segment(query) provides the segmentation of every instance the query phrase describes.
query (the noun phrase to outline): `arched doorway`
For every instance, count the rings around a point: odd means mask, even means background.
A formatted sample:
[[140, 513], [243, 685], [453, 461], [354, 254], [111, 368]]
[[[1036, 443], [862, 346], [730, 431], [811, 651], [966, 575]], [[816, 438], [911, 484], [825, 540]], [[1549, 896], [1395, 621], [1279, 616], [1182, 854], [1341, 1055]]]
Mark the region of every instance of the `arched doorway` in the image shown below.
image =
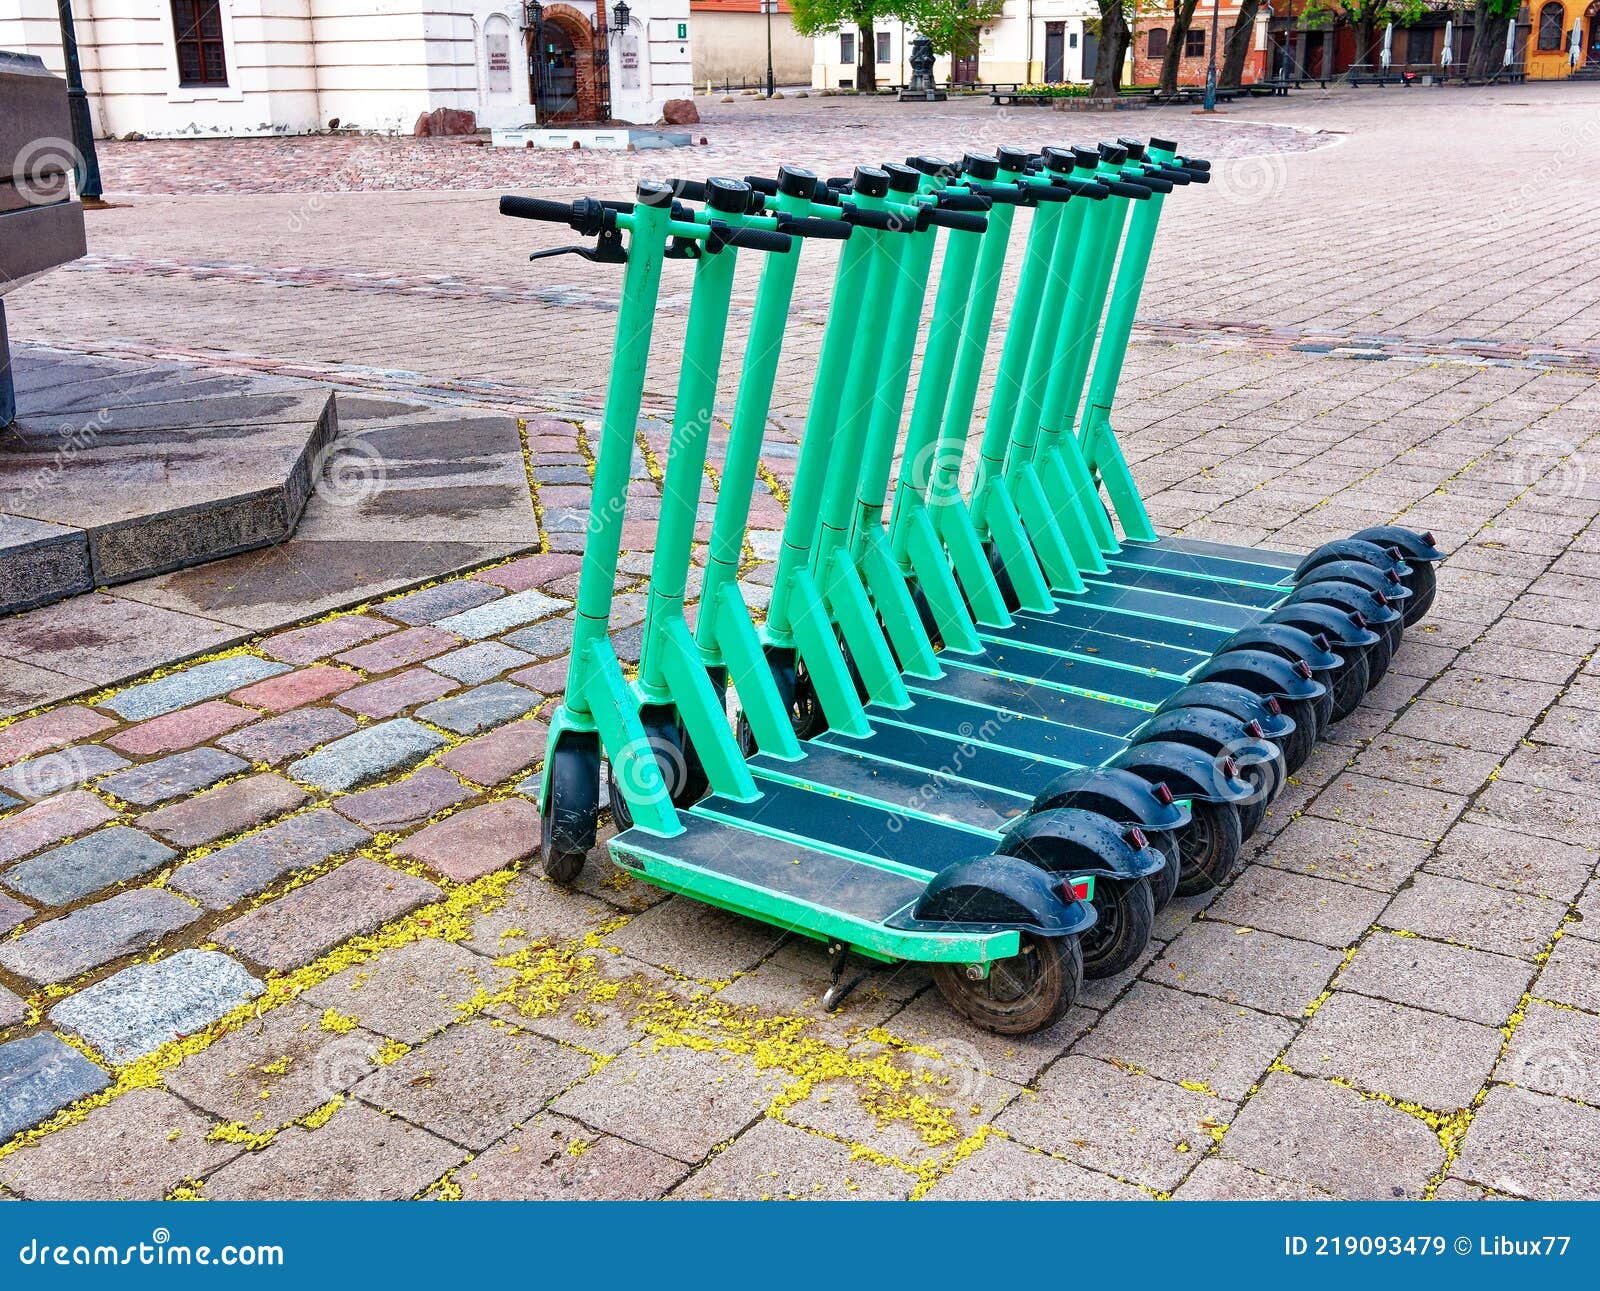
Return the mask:
[[608, 78], [596, 73], [608, 57], [605, 45], [601, 43], [589, 18], [568, 4], [544, 5], [539, 21], [528, 31], [530, 94], [540, 124], [604, 121], [609, 115], [608, 94], [604, 91]]
[[1584, 26], [1582, 45], [1585, 51], [1584, 66], [1590, 68], [1600, 68], [1600, 1], [1590, 6], [1582, 21]]

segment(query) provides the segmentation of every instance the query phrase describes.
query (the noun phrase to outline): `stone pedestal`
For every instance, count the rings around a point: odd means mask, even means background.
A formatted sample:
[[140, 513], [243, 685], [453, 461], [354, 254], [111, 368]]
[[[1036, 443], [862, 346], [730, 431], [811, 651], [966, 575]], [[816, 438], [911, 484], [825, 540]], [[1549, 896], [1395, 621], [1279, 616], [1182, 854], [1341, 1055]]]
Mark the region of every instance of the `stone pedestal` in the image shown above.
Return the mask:
[[936, 88], [932, 75], [934, 56], [931, 40], [926, 37], [920, 36], [914, 39], [909, 60], [912, 71], [911, 83], [900, 91], [898, 98], [900, 102], [938, 102], [947, 99], [945, 92]]

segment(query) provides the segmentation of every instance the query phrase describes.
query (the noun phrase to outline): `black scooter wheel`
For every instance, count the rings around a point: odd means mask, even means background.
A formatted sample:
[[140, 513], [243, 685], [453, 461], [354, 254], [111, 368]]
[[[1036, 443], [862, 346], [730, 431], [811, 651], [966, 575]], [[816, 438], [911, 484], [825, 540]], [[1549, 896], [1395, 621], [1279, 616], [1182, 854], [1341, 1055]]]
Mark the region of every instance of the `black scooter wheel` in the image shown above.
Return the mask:
[[554, 883], [567, 884], [574, 882], [582, 872], [589, 848], [593, 845], [598, 811], [598, 771], [587, 751], [575, 751], [574, 756], [565, 756], [565, 750], [558, 750], [551, 767], [548, 788], [541, 814], [540, 862], [544, 872]]
[[1332, 721], [1336, 723], [1347, 717], [1358, 708], [1369, 687], [1369, 674], [1366, 648], [1355, 648], [1344, 651], [1345, 666], [1335, 674], [1333, 688], [1333, 706]]
[[1161, 852], [1167, 863], [1162, 870], [1150, 877], [1157, 912], [1163, 909], [1171, 900], [1176, 893], [1181, 873], [1182, 863], [1181, 849], [1176, 835], [1170, 832], [1162, 832], [1151, 835], [1152, 845]]
[[1060, 1020], [1078, 996], [1083, 978], [1082, 952], [1076, 936], [1050, 938], [1022, 933], [1020, 954], [994, 963], [985, 979], [969, 979], [962, 964], [931, 964], [930, 969], [935, 986], [950, 1007], [977, 1026], [997, 1034], [1022, 1036], [1048, 1027]]
[[1404, 624], [1409, 627], [1419, 621], [1428, 611], [1434, 602], [1437, 591], [1437, 575], [1433, 563], [1419, 561], [1412, 566], [1412, 572], [1407, 582], [1413, 594], [1404, 613]]
[[1392, 660], [1394, 648], [1389, 634], [1379, 631], [1379, 641], [1366, 648], [1366, 659], [1368, 671], [1367, 691], [1369, 691], [1378, 685], [1386, 674]]
[[1136, 964], [1148, 946], [1156, 909], [1150, 882], [1146, 877], [1131, 881], [1101, 878], [1096, 881], [1093, 900], [1097, 916], [1096, 924], [1081, 935], [1084, 976], [1089, 979], [1101, 979], [1115, 976]]
[[1286, 762], [1274, 761], [1254, 762], [1239, 769], [1240, 777], [1252, 786], [1256, 793], [1247, 801], [1235, 805], [1240, 820], [1241, 838], [1246, 840], [1253, 836], [1265, 818], [1268, 807], [1283, 787]]
[[1177, 894], [1184, 897], [1204, 894], [1224, 883], [1233, 872], [1237, 864], [1242, 843], [1242, 835], [1238, 811], [1229, 803], [1196, 802], [1191, 802], [1191, 823], [1178, 833], [1182, 858], [1182, 866]]
[[1315, 700], [1281, 700], [1280, 704], [1295, 722], [1295, 730], [1279, 743], [1289, 775], [1297, 772], [1311, 756], [1320, 732]]

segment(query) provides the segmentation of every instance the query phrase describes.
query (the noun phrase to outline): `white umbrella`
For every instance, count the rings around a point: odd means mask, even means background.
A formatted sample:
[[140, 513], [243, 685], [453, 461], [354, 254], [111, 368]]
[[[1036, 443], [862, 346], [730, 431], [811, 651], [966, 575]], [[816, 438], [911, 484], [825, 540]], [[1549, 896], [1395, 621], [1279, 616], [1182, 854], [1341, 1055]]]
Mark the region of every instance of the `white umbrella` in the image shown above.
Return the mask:
[[1453, 33], [1453, 21], [1447, 20], [1444, 30], [1443, 44], [1441, 54], [1441, 65], [1448, 67], [1453, 63], [1452, 37]]
[[1380, 60], [1381, 67], [1386, 70], [1391, 66], [1392, 54], [1393, 22], [1386, 25]]
[[1582, 27], [1580, 22], [1575, 22], [1571, 35], [1569, 50], [1569, 65], [1575, 67], [1579, 64], [1581, 53]]
[[1503, 59], [1503, 65], [1508, 67], [1513, 63], [1515, 56], [1516, 26], [1516, 19], [1514, 15], [1508, 21], [1507, 39]]

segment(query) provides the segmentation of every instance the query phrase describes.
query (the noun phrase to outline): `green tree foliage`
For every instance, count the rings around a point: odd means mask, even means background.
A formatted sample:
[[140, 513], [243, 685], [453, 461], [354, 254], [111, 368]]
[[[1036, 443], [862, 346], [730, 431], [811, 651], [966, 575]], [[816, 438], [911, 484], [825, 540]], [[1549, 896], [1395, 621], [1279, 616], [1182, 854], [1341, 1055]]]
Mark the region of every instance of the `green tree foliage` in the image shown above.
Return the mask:
[[977, 52], [981, 29], [1002, 17], [1004, 0], [916, 0], [920, 12], [909, 20], [916, 33], [931, 39], [934, 53], [966, 58]]

